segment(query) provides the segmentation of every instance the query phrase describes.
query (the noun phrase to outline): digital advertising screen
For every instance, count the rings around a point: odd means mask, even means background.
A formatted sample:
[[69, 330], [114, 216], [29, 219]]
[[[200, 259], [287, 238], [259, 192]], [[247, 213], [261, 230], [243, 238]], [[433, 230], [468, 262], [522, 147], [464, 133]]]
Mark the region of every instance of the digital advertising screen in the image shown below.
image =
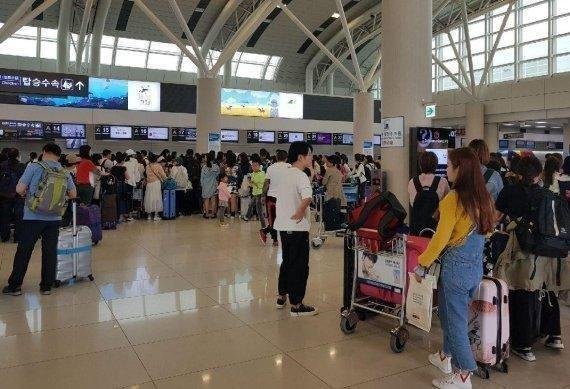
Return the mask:
[[239, 132], [238, 130], [234, 130], [222, 129], [220, 133], [221, 135], [221, 142], [230, 143], [238, 143], [239, 141]]
[[85, 139], [66, 139], [66, 148], [69, 149], [79, 149], [82, 145], [86, 145], [87, 144], [87, 140]]
[[180, 141], [195, 142], [197, 139], [197, 132], [196, 128], [182, 128], [176, 127], [171, 129], [172, 137], [172, 141]]
[[304, 141], [304, 133], [302, 132], [278, 131], [278, 142], [279, 144], [283, 144], [292, 143], [298, 141]]
[[333, 136], [333, 145], [353, 145], [353, 134], [338, 133], [334, 133]]
[[303, 94], [245, 90], [238, 89], [222, 88], [221, 99], [221, 113], [226, 115], [256, 117], [277, 118], [284, 118], [299, 119], [303, 117]]
[[85, 138], [86, 136], [85, 129], [85, 125], [83, 124], [73, 124], [63, 123], [60, 125], [61, 131], [61, 137], [64, 138]]
[[89, 77], [88, 93], [86, 96], [80, 97], [75, 96], [61, 97], [34, 95], [19, 95], [19, 103], [25, 105], [80, 108], [112, 109], [117, 110], [128, 110], [128, 81], [112, 79]]
[[160, 111], [160, 90], [161, 92], [160, 83], [143, 81], [128, 81], [128, 110], [141, 111], [152, 111], [156, 112]]
[[331, 133], [309, 132], [307, 133], [306, 134], [306, 140], [309, 144], [314, 145], [331, 145], [332, 143], [332, 133]]
[[415, 159], [412, 164], [417, 168], [419, 154], [429, 151], [434, 152], [438, 158], [438, 165], [436, 170], [436, 174], [445, 177], [446, 175], [448, 153], [449, 149], [454, 149], [456, 144], [455, 139], [455, 129], [424, 127], [416, 127], [411, 129], [415, 132], [416, 139], [415, 152]]

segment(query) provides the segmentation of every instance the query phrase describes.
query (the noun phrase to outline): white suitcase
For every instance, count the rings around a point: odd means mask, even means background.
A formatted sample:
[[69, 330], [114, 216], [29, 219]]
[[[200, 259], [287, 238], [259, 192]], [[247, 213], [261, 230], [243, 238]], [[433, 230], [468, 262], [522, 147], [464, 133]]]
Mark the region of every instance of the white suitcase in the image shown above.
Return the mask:
[[60, 229], [59, 234], [57, 253], [56, 278], [55, 285], [57, 288], [64, 282], [68, 281], [74, 278], [78, 279], [87, 278], [92, 281], [94, 280], [92, 273], [91, 263], [92, 259], [92, 234], [90, 229], [86, 226], [77, 226], [76, 210], [77, 204], [74, 202], [72, 206], [72, 226], [67, 228]]

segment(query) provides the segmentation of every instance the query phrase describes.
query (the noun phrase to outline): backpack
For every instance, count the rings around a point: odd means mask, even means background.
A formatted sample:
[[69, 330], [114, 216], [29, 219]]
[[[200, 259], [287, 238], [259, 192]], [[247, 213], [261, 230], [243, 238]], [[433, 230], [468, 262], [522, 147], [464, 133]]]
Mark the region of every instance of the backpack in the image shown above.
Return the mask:
[[391, 239], [397, 231], [403, 224], [407, 214], [404, 208], [393, 193], [389, 192], [381, 193], [378, 189], [369, 200], [362, 205], [354, 209], [349, 215], [348, 230], [355, 231], [361, 228], [370, 228], [376, 230], [382, 239]]
[[9, 160], [0, 165], [0, 197], [5, 198], [14, 198], [16, 195], [16, 187], [20, 178], [23, 173], [22, 165], [19, 163], [15, 164], [11, 164]]
[[485, 184], [487, 184], [491, 178], [494, 172], [494, 170], [489, 168], [488, 167], [484, 174], [484, 178]]
[[565, 198], [569, 205], [570, 203], [570, 181], [558, 181], [560, 194], [563, 198]]
[[529, 210], [528, 214], [517, 220], [517, 226], [515, 230], [520, 245], [523, 250], [541, 256], [557, 258], [566, 257], [570, 248], [570, 209], [566, 200], [562, 197], [545, 188], [538, 188], [528, 193], [529, 203]]
[[57, 169], [52, 168], [43, 162], [35, 162], [43, 168], [43, 173], [37, 189], [35, 193], [27, 198], [26, 205], [32, 212], [44, 215], [53, 216], [62, 216], [65, 212], [67, 208], [66, 201], [68, 174], [63, 168]]
[[437, 190], [440, 180], [440, 176], [435, 176], [430, 186], [422, 186], [418, 177], [413, 178], [413, 183], [417, 191], [411, 211], [410, 226], [411, 233], [414, 235], [419, 236], [423, 229], [428, 229], [435, 230], [437, 226], [437, 222], [434, 218], [434, 214], [438, 208], [440, 199]]
[[370, 167], [367, 163], [366, 165], [365, 163], [364, 168], [366, 180], [366, 182], [371, 182], [371, 174], [372, 172]]
[[110, 174], [109, 175], [101, 176], [100, 178], [101, 192], [102, 196], [103, 194], [108, 195], [117, 193], [117, 181], [116, 177]]

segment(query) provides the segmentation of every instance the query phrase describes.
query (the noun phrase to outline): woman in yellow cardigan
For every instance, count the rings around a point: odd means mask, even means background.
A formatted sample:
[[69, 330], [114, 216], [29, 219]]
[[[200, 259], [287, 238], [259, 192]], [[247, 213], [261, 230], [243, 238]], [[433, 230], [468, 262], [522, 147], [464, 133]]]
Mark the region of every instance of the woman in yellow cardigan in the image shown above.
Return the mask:
[[438, 287], [439, 312], [443, 334], [443, 349], [439, 352], [429, 356], [429, 361], [447, 375], [432, 382], [435, 387], [443, 389], [471, 389], [471, 374], [477, 367], [470, 346], [468, 335], [469, 302], [482, 278], [484, 237], [488, 233], [492, 231], [494, 224], [494, 209], [491, 197], [486, 189], [484, 180], [476, 155], [469, 148], [460, 148], [449, 152], [447, 173], [449, 181], [454, 183], [451, 191], [439, 204], [440, 218], [436, 232], [426, 250], [419, 258], [419, 266], [414, 270], [419, 282], [429, 266], [439, 257], [441, 264], [441, 271]]

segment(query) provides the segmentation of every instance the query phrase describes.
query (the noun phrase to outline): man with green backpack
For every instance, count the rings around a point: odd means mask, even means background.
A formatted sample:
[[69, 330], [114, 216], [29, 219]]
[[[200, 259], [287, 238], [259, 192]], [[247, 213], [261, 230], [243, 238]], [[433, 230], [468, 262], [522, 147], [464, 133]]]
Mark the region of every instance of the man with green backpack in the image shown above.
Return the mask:
[[61, 148], [52, 142], [44, 146], [41, 161], [28, 164], [16, 187], [16, 192], [26, 199], [23, 220], [21, 228], [22, 232], [14, 259], [13, 269], [7, 284], [1, 293], [16, 296], [22, 294], [21, 286], [23, 282], [34, 247], [40, 236], [42, 240], [42, 266], [40, 288], [41, 294], [50, 294], [52, 286], [55, 280], [59, 231], [62, 218], [67, 206], [66, 201], [68, 197], [73, 198], [77, 196], [76, 188], [70, 175], [61, 165], [58, 161], [61, 155]]

